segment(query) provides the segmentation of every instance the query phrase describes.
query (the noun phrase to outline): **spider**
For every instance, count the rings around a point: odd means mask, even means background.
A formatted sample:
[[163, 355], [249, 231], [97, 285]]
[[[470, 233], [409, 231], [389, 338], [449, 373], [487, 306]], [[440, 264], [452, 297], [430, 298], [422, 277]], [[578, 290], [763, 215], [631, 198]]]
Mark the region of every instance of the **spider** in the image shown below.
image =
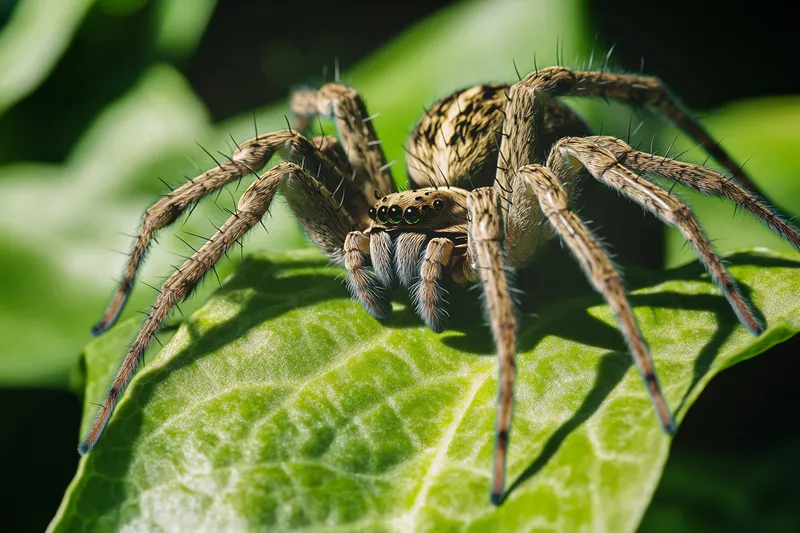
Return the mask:
[[[372, 316], [382, 320], [390, 314], [390, 290], [400, 285], [407, 289], [419, 315], [431, 330], [442, 331], [446, 317], [441, 284], [447, 277], [459, 284], [480, 284], [498, 357], [499, 385], [490, 501], [498, 506], [505, 497], [505, 469], [512, 417], [517, 323], [508, 272], [528, 263], [545, 242], [557, 235], [578, 261], [590, 283], [608, 302], [646, 387], [660, 425], [670, 435], [677, 428], [661, 390], [649, 351], [625, 294], [622, 278], [605, 251], [570, 205], [581, 179], [591, 176], [683, 233], [745, 327], [755, 336], [764, 329], [685, 203], [646, 178], [655, 174], [708, 194], [728, 198], [800, 249], [800, 233], [751, 191], [758, 190], [728, 155], [688, 113], [661, 82], [653, 77], [548, 67], [531, 73], [514, 84], [483, 84], [455, 92], [432, 106], [415, 126], [407, 148], [408, 190], [398, 191], [365, 104], [357, 91], [338, 82], [294, 93], [289, 101], [297, 127], [260, 135], [240, 145], [228, 160], [183, 184], [146, 210], [119, 287], [93, 333], [97, 336], [112, 326], [123, 308], [145, 254], [157, 231], [166, 227], [206, 195], [250, 173], [256, 176], [227, 221], [165, 282], [101, 404], [97, 418], [78, 450], [83, 456], [94, 447], [169, 310], [187, 296], [226, 251], [262, 219], [279, 190], [311, 240], [335, 264], [344, 267], [350, 292]], [[636, 150], [618, 138], [592, 135], [588, 125], [558, 97], [581, 95], [617, 99], [632, 105], [648, 105], [668, 118], [708, 151], [732, 175]], [[312, 117], [333, 118], [339, 137], [303, 135]], [[276, 152], [284, 157], [278, 164], [259, 174]]]

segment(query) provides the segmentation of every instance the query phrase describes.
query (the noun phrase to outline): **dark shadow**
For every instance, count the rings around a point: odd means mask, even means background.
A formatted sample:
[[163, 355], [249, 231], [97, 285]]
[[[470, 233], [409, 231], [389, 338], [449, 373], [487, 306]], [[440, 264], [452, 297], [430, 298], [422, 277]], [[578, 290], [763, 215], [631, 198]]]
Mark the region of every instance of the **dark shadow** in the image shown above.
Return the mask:
[[539, 472], [549, 461], [553, 457], [567, 437], [593, 415], [608, 395], [621, 381], [632, 364], [629, 356], [625, 353], [613, 352], [602, 356], [598, 365], [596, 378], [592, 388], [577, 411], [554, 432], [550, 436], [539, 455], [529, 467], [515, 480], [511, 484], [506, 495], [513, 493], [516, 488]]
[[[631, 304], [635, 306], [673, 308], [714, 312], [718, 327], [711, 339], [706, 342], [694, 362], [693, 375], [691, 383], [677, 406], [672, 406], [673, 412], [676, 417], [682, 417], [686, 402], [701, 379], [707, 374], [720, 351], [721, 347], [739, 324], [727, 301], [723, 296], [711, 295], [695, 295], [688, 297], [682, 294], [665, 292], [651, 295], [637, 295], [630, 298]], [[745, 287], [741, 287], [746, 296], [749, 292]], [[658, 354], [653, 355], [658, 366]]]

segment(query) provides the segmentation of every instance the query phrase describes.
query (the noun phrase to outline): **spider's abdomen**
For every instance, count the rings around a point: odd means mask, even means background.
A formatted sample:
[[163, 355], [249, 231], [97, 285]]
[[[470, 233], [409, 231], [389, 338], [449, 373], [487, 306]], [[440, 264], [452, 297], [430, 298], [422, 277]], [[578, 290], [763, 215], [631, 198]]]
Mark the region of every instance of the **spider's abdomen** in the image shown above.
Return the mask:
[[[509, 84], [490, 84], [476, 86], [451, 94], [438, 102], [421, 118], [410, 137], [407, 163], [410, 187], [456, 186], [468, 189], [491, 185], [496, 173], [498, 147], [500, 143]], [[582, 136], [589, 133], [589, 128], [575, 112], [557, 99], [547, 101], [541, 134], [542, 138], [536, 144], [541, 153], [534, 154], [534, 160], [543, 161], [553, 143], [563, 136]]]

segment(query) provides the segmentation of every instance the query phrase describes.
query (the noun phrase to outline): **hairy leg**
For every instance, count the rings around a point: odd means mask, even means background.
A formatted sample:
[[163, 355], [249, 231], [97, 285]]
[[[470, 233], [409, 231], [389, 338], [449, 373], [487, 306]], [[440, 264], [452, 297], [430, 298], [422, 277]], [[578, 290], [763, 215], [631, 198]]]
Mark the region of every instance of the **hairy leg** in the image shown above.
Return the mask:
[[611, 152], [583, 138], [564, 138], [553, 147], [546, 166], [562, 175], [573, 175], [584, 168], [595, 178], [618, 191], [643, 207], [666, 223], [679, 229], [690, 243], [727, 299], [741, 321], [752, 334], [757, 335], [763, 331], [763, 326], [753, 313], [749, 303], [739, 290], [732, 277], [724, 266], [697, 222], [688, 206], [666, 191], [644, 179], [621, 164]]
[[355, 173], [352, 177], [354, 189], [359, 190], [366, 210], [373, 202], [375, 190], [382, 196], [397, 190], [380, 141], [376, 134], [372, 121], [377, 115], [369, 115], [363, 100], [356, 90], [338, 83], [329, 83], [314, 91], [298, 91], [293, 94], [290, 101], [290, 107], [297, 120], [297, 124], [302, 131], [308, 123], [308, 119], [316, 115], [334, 119], [344, 150]]
[[571, 210], [567, 193], [552, 170], [540, 165], [529, 165], [520, 170], [519, 177], [532, 191], [537, 199], [543, 213], [552, 227], [576, 258], [591, 284], [607, 301], [613, 312], [633, 357], [634, 362], [644, 381], [661, 425], [668, 432], [673, 432], [675, 428], [672, 416], [660, 387], [649, 351], [626, 296], [621, 277], [606, 253], [575, 212]]
[[[638, 75], [574, 71], [565, 67], [549, 67], [531, 73], [511, 88], [511, 95], [516, 91], [533, 91], [534, 95], [546, 98], [561, 96], [596, 96], [616, 99], [634, 105], [648, 105], [668, 118], [697, 142], [743, 185], [753, 190], [758, 190], [743, 170], [689, 113], [663, 83], [655, 77]], [[535, 115], [532, 122], [539, 122]]]
[[781, 215], [763, 201], [752, 195], [727, 176], [699, 165], [687, 163], [635, 150], [622, 140], [606, 136], [587, 137], [587, 140], [610, 151], [621, 164], [639, 174], [648, 175], [658, 175], [685, 185], [705, 194], [728, 198], [761, 220], [771, 229], [800, 250], [800, 233]]
[[[503, 199], [507, 210], [506, 223], [508, 259], [510, 266], [516, 267], [528, 260], [533, 251], [540, 248], [539, 244], [552, 236], [547, 225], [543, 225], [537, 203], [514, 178], [518, 170], [529, 163], [545, 163], [536, 159], [536, 154], [544, 153], [549, 147], [540, 144], [552, 142], [543, 133], [546, 105], [549, 100], [562, 96], [597, 96], [616, 99], [635, 105], [648, 105], [666, 116], [698, 142], [728, 170], [743, 185], [753, 190], [757, 190], [751, 180], [731, 158], [692, 117], [662, 83], [654, 77], [615, 74], [600, 72], [581, 72], [562, 67], [548, 67], [530, 74], [509, 88], [498, 158], [498, 166], [494, 186]], [[575, 185], [568, 175], [561, 184], [571, 197], [574, 192]]]
[[498, 406], [494, 458], [491, 487], [491, 501], [495, 504], [501, 503], [504, 496], [506, 462], [513, 411], [514, 384], [516, 369], [515, 357], [516, 345], [516, 320], [510, 295], [505, 263], [503, 219], [497, 192], [489, 187], [474, 190], [467, 196], [467, 206], [469, 217], [469, 259], [464, 262], [474, 263], [482, 284], [484, 299], [498, 353], [499, 381]]
[[[140, 228], [117, 290], [99, 322], [92, 329], [93, 335], [99, 335], [112, 326], [121, 312], [132, 289], [138, 271], [157, 232], [173, 223], [186, 210], [210, 193], [249, 174], [255, 175], [279, 150], [287, 152], [287, 158], [307, 167], [314, 167], [314, 174], [326, 176], [329, 184], [343, 184], [348, 177], [349, 169], [340, 167], [335, 161], [341, 157], [337, 154], [342, 150], [332, 139], [321, 138], [312, 141], [293, 131], [281, 131], [258, 136], [241, 144], [231, 157], [172, 191], [145, 211]], [[349, 215], [357, 220], [360, 214], [350, 210]], [[345, 189], [341, 189], [341, 196], [344, 201]], [[362, 216], [368, 221], [365, 208]]]
[[267, 211], [278, 188], [289, 188], [309, 191], [305, 202], [317, 208], [295, 213], [302, 222], [311, 227], [325, 227], [327, 232], [333, 236], [331, 242], [338, 241], [338, 248], [326, 250], [330, 257], [344, 257], [344, 252], [342, 248], [347, 232], [353, 225], [352, 219], [338, 208], [332, 195], [311, 175], [294, 163], [282, 162], [257, 178], [243, 194], [238, 203], [236, 211], [215, 234], [164, 283], [157, 298], [127, 354], [101, 405], [97, 418], [79, 448], [81, 455], [88, 453], [96, 444], [124, 391], [141, 363], [145, 350], [156, 334], [167, 314], [177, 303], [186, 298], [207, 272], [212, 269], [223, 254], [249, 230], [258, 223]]

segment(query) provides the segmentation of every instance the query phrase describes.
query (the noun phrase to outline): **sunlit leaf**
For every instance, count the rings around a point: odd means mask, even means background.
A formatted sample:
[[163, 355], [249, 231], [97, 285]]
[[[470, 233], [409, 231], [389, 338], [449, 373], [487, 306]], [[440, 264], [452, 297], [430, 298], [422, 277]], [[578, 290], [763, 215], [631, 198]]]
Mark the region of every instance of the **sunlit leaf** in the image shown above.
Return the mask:
[[[473, 293], [452, 290], [453, 329], [439, 335], [426, 330], [403, 297], [394, 302], [394, 315], [383, 325], [348, 298], [340, 273], [315, 252], [250, 257], [201, 309], [184, 323], [167, 346], [138, 374], [97, 448], [83, 459], [51, 530], [224, 530], [237, 531], [315, 529], [337, 525], [341, 531], [550, 530], [633, 531], [647, 507], [667, 457], [670, 440], [661, 430], [608, 307], [594, 294], [535, 303], [525, 297], [519, 345], [517, 397], [509, 467], [510, 497], [499, 509], [488, 501], [496, 389], [494, 349]], [[753, 250], [727, 257], [733, 272], [764, 316], [770, 328], [758, 339], [746, 332], [699, 264], [659, 273], [628, 272], [631, 301], [650, 346], [669, 402], [680, 419], [713, 375], [790, 337], [800, 328], [800, 256]], [[87, 348], [86, 426], [136, 326], [116, 329]], [[539, 283], [560, 284], [560, 272]]]

